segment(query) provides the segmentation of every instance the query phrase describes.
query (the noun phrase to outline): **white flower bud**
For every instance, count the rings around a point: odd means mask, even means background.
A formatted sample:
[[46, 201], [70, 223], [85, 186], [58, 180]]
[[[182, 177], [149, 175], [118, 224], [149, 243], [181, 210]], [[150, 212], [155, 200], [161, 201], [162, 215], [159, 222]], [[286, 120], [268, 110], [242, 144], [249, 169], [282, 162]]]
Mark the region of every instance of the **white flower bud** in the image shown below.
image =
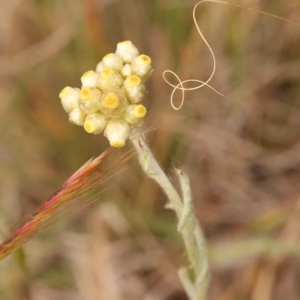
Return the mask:
[[130, 125], [124, 121], [119, 119], [111, 119], [108, 123], [106, 127], [104, 132], [104, 136], [109, 140], [111, 146], [116, 147], [122, 147], [125, 145], [126, 141], [130, 135], [131, 129]]
[[97, 64], [96, 69], [96, 73], [100, 74], [103, 70], [104, 69], [103, 62], [101, 61]]
[[97, 83], [99, 75], [93, 71], [86, 71], [81, 78], [82, 86], [82, 87], [86, 87], [95, 88], [97, 87]]
[[114, 53], [110, 53], [110, 54], [105, 55], [102, 61], [103, 67], [106, 68], [110, 68], [114, 69], [114, 70], [119, 72], [122, 70], [123, 66], [123, 62], [122, 58], [118, 55]]
[[131, 75], [131, 69], [130, 64], [125, 64], [122, 69], [121, 72], [122, 77], [125, 78]]
[[114, 88], [116, 89], [111, 89], [107, 90], [102, 94], [98, 107], [104, 114], [107, 117], [114, 117], [112, 118], [120, 117], [121, 115], [128, 106], [128, 102], [122, 89], [120, 88]]
[[143, 81], [147, 79], [151, 74], [153, 70], [151, 64], [151, 59], [149, 56], [145, 55], [140, 55], [132, 60], [131, 65], [131, 70], [133, 75], [136, 75], [140, 77]]
[[98, 109], [98, 106], [101, 94], [100, 90], [96, 89], [92, 89], [88, 87], [84, 87], [86, 88], [82, 88], [79, 95], [79, 101], [78, 99], [79, 106], [82, 111], [87, 114], [91, 113], [95, 113]]
[[76, 108], [72, 110], [69, 115], [69, 120], [70, 122], [75, 124], [81, 126], [83, 125], [85, 120], [86, 114], [79, 109], [81, 108]]
[[141, 102], [144, 96], [146, 91], [146, 87], [145, 86], [142, 82], [141, 78], [135, 75], [130, 75], [132, 76], [127, 77], [125, 81], [124, 82], [124, 87], [125, 93], [128, 99], [131, 103], [137, 103]]
[[122, 86], [123, 82], [123, 80], [120, 74], [113, 69], [111, 68], [105, 68], [100, 74], [98, 82], [98, 87], [103, 90], [111, 88], [120, 87]]
[[104, 115], [105, 114], [99, 113], [95, 113], [91, 114], [88, 114], [85, 120], [84, 125], [84, 129], [89, 133], [98, 134], [102, 132], [107, 124], [108, 121], [107, 120]]
[[61, 100], [62, 105], [64, 109], [67, 113], [69, 113], [78, 106], [78, 104], [79, 94], [80, 90], [76, 88], [72, 88], [68, 86], [67, 86], [60, 92], [59, 96]]
[[135, 56], [136, 58], [139, 54], [139, 52], [138, 50], [133, 44], [131, 41], [124, 41], [117, 44], [116, 54], [120, 56], [123, 60], [124, 63], [130, 63]]
[[137, 104], [133, 104], [128, 106], [123, 115], [123, 119], [130, 125], [134, 126], [141, 125], [147, 112], [146, 107], [141, 104], [135, 105]]

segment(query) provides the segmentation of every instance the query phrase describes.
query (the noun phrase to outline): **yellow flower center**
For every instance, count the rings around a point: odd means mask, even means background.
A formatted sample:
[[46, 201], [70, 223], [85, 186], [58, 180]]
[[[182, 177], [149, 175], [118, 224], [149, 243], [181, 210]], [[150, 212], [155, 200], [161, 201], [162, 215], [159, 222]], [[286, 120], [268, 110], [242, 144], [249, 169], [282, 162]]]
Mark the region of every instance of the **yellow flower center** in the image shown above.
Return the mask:
[[110, 94], [106, 95], [103, 101], [103, 106], [106, 108], [110, 109], [114, 109], [118, 107], [120, 103], [119, 97], [114, 93], [108, 93]]
[[87, 87], [82, 89], [81, 90], [79, 95], [81, 99], [86, 100], [91, 99], [93, 97], [93, 93], [91, 89]]
[[112, 147], [123, 147], [125, 144], [125, 142], [121, 141], [111, 141], [110, 144]]
[[105, 68], [101, 73], [101, 77], [104, 79], [108, 79], [112, 77], [114, 74], [114, 70], [111, 68]]
[[133, 87], [137, 86], [141, 84], [141, 79], [139, 77], [135, 75], [130, 75], [132, 76], [128, 76], [126, 80], [128, 84], [129, 85]]
[[141, 60], [144, 64], [149, 65], [151, 64], [151, 58], [149, 56], [145, 55], [141, 55], [139, 56]]
[[84, 130], [85, 128], [86, 132], [91, 133], [94, 131], [94, 126], [91, 126], [93, 125], [88, 122], [85, 122], [84, 125]]
[[84, 130], [85, 128], [86, 132], [91, 133], [93, 132], [93, 128], [90, 124], [86, 123], [84, 125]]
[[147, 112], [147, 111], [146, 107], [140, 104], [138, 105], [134, 108], [134, 115], [139, 118], [141, 118], [145, 116]]

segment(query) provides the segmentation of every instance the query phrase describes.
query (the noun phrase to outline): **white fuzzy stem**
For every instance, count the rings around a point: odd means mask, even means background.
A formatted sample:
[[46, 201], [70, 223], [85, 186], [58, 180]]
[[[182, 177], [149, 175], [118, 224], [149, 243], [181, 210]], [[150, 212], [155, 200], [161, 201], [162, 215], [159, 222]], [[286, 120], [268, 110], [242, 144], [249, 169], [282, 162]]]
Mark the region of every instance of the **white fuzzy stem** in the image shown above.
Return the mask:
[[179, 276], [185, 290], [190, 300], [206, 300], [206, 292], [209, 280], [209, 268], [206, 249], [205, 240], [199, 223], [195, 216], [189, 180], [188, 176], [180, 169], [175, 170], [177, 176], [179, 180], [182, 192], [182, 199], [168, 178], [155, 159], [144, 139], [143, 136], [134, 129], [131, 139], [133, 145], [137, 152], [140, 164], [145, 173], [159, 184], [164, 191], [168, 198], [170, 203], [170, 207], [175, 211], [178, 218], [178, 232], [182, 235], [187, 253], [190, 261], [194, 279], [191, 279], [191, 275], [188, 268], [180, 268], [179, 272]]

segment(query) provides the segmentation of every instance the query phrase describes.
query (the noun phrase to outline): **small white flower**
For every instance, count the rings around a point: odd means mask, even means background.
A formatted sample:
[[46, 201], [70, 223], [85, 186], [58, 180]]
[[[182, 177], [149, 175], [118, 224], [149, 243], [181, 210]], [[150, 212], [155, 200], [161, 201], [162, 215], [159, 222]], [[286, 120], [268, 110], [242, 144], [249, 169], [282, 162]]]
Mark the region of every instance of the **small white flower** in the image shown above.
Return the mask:
[[93, 71], [92, 70], [84, 73], [81, 78], [82, 86], [82, 87], [86, 87], [95, 88], [97, 87], [97, 83], [99, 75]]
[[147, 79], [151, 74], [153, 70], [151, 64], [151, 58], [148, 56], [143, 54], [133, 59], [131, 63], [131, 70], [133, 75], [136, 75], [140, 77], [143, 81]]
[[110, 88], [119, 87], [121, 87], [123, 83], [123, 80], [120, 74], [113, 69], [111, 68], [105, 68], [100, 74], [98, 82], [98, 87], [103, 90]]
[[146, 107], [141, 104], [135, 105], [137, 104], [133, 104], [128, 106], [123, 115], [123, 119], [130, 125], [135, 126], [141, 125], [147, 112]]
[[102, 64], [104, 68], [111, 68], [119, 72], [122, 70], [123, 66], [123, 62], [122, 58], [118, 55], [114, 53], [110, 53], [105, 56], [102, 61]]
[[125, 81], [124, 82], [124, 87], [125, 93], [127, 97], [131, 103], [137, 103], [141, 102], [144, 96], [146, 91], [146, 87], [145, 86], [142, 82], [141, 78], [135, 75], [130, 75], [132, 76], [127, 77]]
[[102, 132], [107, 124], [107, 122], [108, 122], [103, 113], [95, 113], [91, 114], [88, 114], [85, 120], [84, 125], [84, 129], [89, 133], [98, 134]]
[[133, 44], [131, 41], [124, 41], [117, 44], [116, 54], [120, 56], [123, 60], [124, 63], [130, 63], [135, 56], [136, 58], [139, 54], [139, 52], [138, 50]]
[[103, 62], [101, 61], [97, 64], [96, 69], [96, 73], [100, 74], [103, 70], [104, 69]]
[[79, 92], [81, 91], [77, 88], [74, 88], [67, 86], [60, 92], [59, 96], [61, 100], [62, 105], [64, 109], [67, 113], [69, 113], [78, 106]]
[[125, 145], [126, 141], [130, 135], [131, 129], [130, 125], [124, 121], [119, 119], [111, 119], [108, 123], [106, 127], [104, 132], [104, 136], [109, 140], [111, 146], [116, 147], [122, 147]]
[[133, 45], [131, 41], [125, 41], [117, 44], [116, 53], [111, 53], [107, 55], [98, 64], [95, 71], [88, 71], [81, 76], [82, 89], [67, 87], [62, 90], [59, 96], [61, 100], [63, 107], [69, 115], [69, 121], [79, 126], [83, 126], [86, 132], [96, 134], [103, 132], [113, 147], [123, 147], [130, 134], [132, 127], [141, 125], [147, 112], [146, 107], [140, 104], [146, 92], [146, 88], [143, 82], [152, 74], [151, 58], [146, 55], [139, 55], [138, 49]]
[[82, 88], [79, 95], [79, 101], [78, 99], [79, 106], [82, 111], [87, 114], [90, 113], [94, 113], [98, 110], [98, 106], [101, 94], [101, 91], [97, 89], [92, 89], [88, 87], [84, 87], [86, 88]]
[[125, 78], [131, 75], [131, 69], [130, 64], [125, 64], [122, 69], [121, 72], [122, 77]]
[[81, 126], [83, 125], [85, 120], [86, 114], [79, 109], [81, 108], [76, 108], [72, 110], [69, 115], [69, 120], [70, 122], [75, 124]]

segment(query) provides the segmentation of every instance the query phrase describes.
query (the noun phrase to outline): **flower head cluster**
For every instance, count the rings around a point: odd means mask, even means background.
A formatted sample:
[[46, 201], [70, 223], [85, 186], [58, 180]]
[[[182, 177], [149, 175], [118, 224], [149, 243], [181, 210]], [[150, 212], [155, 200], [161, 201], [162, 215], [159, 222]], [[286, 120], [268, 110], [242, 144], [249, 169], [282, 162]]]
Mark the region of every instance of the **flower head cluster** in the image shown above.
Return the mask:
[[59, 96], [63, 107], [69, 115], [69, 121], [84, 128], [89, 133], [98, 134], [104, 131], [104, 135], [109, 141], [111, 146], [116, 147], [120, 147], [124, 146], [128, 138], [133, 127], [141, 125], [147, 112], [146, 108], [140, 103], [145, 95], [146, 89], [144, 83], [153, 71], [150, 57], [144, 54], [140, 55], [138, 49], [129, 41], [119, 42], [115, 53], [111, 53], [105, 56], [98, 64], [95, 71], [88, 71], [81, 76], [82, 87], [81, 89], [69, 87], [65, 87], [61, 92]]

